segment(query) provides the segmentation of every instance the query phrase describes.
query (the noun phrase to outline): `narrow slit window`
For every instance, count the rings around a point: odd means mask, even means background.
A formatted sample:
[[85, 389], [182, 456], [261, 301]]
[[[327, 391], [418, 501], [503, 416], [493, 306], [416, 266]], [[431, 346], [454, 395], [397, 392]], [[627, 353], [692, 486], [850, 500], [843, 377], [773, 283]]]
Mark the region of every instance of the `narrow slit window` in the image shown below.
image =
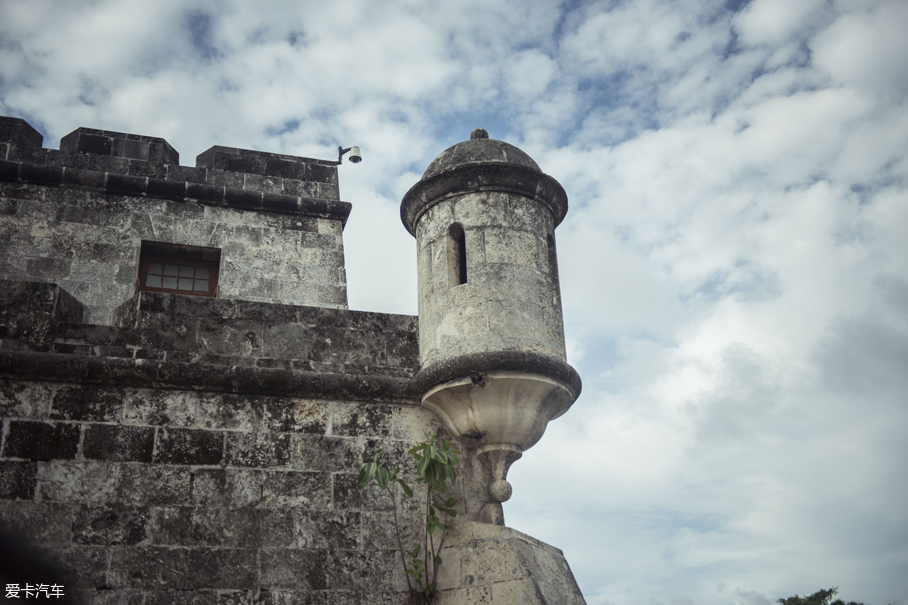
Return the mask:
[[217, 297], [218, 276], [220, 260], [220, 253], [219, 249], [175, 245], [143, 241], [141, 245], [139, 275], [136, 290], [166, 292], [209, 297]]
[[549, 272], [553, 282], [557, 284], [559, 279], [555, 243], [554, 237], [548, 234], [547, 239], [548, 262]]
[[449, 267], [449, 281], [451, 286], [461, 285], [467, 283], [467, 269], [466, 248], [465, 233], [463, 227], [459, 223], [455, 223], [450, 226], [448, 236], [449, 249], [448, 253]]

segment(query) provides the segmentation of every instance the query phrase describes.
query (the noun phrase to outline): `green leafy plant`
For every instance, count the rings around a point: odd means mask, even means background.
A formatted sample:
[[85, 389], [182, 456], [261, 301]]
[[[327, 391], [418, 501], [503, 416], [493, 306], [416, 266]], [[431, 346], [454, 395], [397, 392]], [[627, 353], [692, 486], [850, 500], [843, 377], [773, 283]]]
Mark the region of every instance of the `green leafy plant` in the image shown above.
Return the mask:
[[381, 450], [360, 470], [357, 481], [359, 487], [364, 487], [373, 481], [392, 498], [393, 506], [393, 517], [398, 546], [411, 595], [419, 595], [423, 602], [433, 602], [437, 587], [437, 571], [442, 562], [440, 555], [446, 531], [453, 527], [447, 522], [458, 514], [455, 508], [458, 500], [448, 493], [456, 482], [455, 467], [459, 464], [460, 454], [449, 441], [439, 438], [437, 432], [426, 435], [424, 440], [408, 451], [408, 456], [415, 462], [416, 482], [426, 484], [426, 494], [422, 509], [425, 521], [422, 525], [420, 542], [408, 550], [404, 548], [399, 519], [399, 508], [396, 486], [400, 488], [405, 498], [414, 498], [413, 490], [399, 475], [399, 466], [391, 472], [382, 458]]
[[840, 599], [832, 600], [838, 591], [837, 587], [824, 590], [820, 590], [808, 596], [802, 597], [795, 595], [791, 597], [778, 599], [777, 602], [781, 605], [862, 605], [864, 604], [852, 601], [846, 603]]

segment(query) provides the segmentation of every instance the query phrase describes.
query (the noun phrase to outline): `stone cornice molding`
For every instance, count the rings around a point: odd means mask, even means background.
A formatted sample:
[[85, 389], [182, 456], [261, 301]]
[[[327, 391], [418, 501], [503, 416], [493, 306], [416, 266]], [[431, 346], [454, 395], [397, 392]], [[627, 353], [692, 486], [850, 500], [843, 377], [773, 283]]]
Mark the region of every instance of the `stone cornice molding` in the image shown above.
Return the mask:
[[517, 194], [543, 204], [553, 216], [555, 227], [562, 222], [568, 210], [568, 202], [566, 193], [562, 186], [552, 177], [526, 166], [497, 162], [479, 162], [460, 165], [419, 181], [405, 195], [401, 204], [401, 220], [409, 232], [415, 236], [416, 225], [424, 213], [433, 205], [451, 196], [481, 191], [496, 191]]

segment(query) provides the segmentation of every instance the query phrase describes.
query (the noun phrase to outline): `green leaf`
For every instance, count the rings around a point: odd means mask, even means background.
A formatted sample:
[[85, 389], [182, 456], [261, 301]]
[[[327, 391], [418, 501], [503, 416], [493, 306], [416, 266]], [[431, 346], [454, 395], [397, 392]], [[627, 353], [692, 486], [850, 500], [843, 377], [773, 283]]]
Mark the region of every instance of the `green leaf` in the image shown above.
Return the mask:
[[410, 487], [401, 479], [397, 479], [397, 481], [403, 490], [405, 495], [409, 498], [413, 498], [413, 493]]
[[434, 559], [434, 563], [436, 566], [441, 565], [442, 561], [442, 559], [440, 556], [436, 555]]
[[428, 459], [424, 459], [426, 463], [422, 465], [423, 467], [420, 473], [430, 485], [434, 485], [437, 481], [437, 469], [433, 466], [428, 465]]
[[365, 465], [360, 472], [358, 478], [358, 483], [359, 487], [363, 487], [370, 481], [375, 474], [378, 468], [376, 462], [370, 462]]
[[449, 497], [445, 502], [445, 506], [449, 508], [455, 506], [457, 502], [456, 498], [452, 497]]
[[382, 466], [378, 468], [377, 473], [377, 481], [379, 485], [382, 489], [385, 489], [390, 481], [390, 474], [387, 469]]
[[417, 467], [417, 472], [418, 476], [423, 477], [425, 476], [426, 472], [429, 467], [429, 458], [423, 458], [418, 461]]

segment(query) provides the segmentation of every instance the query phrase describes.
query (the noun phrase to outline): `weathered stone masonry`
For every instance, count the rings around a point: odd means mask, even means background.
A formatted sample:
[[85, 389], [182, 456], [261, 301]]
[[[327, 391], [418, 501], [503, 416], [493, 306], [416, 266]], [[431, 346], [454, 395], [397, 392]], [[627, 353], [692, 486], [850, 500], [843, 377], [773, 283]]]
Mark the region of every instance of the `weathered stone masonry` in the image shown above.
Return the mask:
[[[563, 361], [559, 314], [556, 328], [546, 325], [538, 344], [490, 335], [505, 348], [482, 352], [476, 363], [432, 345], [431, 354], [450, 361], [426, 365], [420, 359], [420, 327], [416, 317], [347, 311], [342, 234], [351, 205], [338, 199], [337, 163], [215, 146], [199, 156], [195, 168], [178, 165], [178, 154], [164, 139], [81, 128], [63, 138], [59, 151], [41, 148], [42, 136], [21, 119], [0, 119], [0, 520], [64, 569], [68, 595], [85, 604], [257, 603], [403, 603], [406, 584], [391, 531], [391, 505], [381, 493], [356, 489], [355, 476], [362, 463], [381, 447], [393, 464], [404, 464], [405, 452], [429, 430], [451, 435], [452, 427], [421, 401], [428, 389], [468, 371], [520, 370], [579, 393], [579, 379]], [[482, 522], [489, 478], [507, 473], [483, 468], [485, 454], [473, 451], [467, 438], [461, 492], [467, 513], [446, 543], [440, 581], [440, 603], [583, 603], [582, 597], [560, 551], [507, 528]], [[143, 241], [218, 251], [219, 290], [214, 298], [138, 290]], [[551, 273], [544, 239], [534, 238], [531, 225], [518, 235], [544, 276]], [[550, 233], [558, 222], [528, 206], [525, 213]], [[412, 542], [419, 511], [409, 504], [403, 512]], [[485, 226], [489, 251], [503, 232]], [[20, 582], [49, 582], [51, 578], [20, 578]], [[529, 322], [543, 317], [527, 306]], [[462, 293], [476, 292], [476, 278]]]
[[141, 240], [220, 248], [223, 256], [221, 297], [257, 301], [347, 308], [342, 231], [352, 205], [339, 200], [336, 164], [330, 162], [214, 146], [198, 156], [196, 168], [179, 165], [177, 153], [163, 139], [80, 128], [61, 140], [60, 151], [40, 147], [42, 137], [25, 123], [11, 125], [6, 117], [7, 141], [0, 141], [0, 214], [3, 218], [0, 242], [5, 251], [0, 266], [0, 278], [56, 282], [87, 306], [91, 323], [110, 324], [112, 309], [133, 294]]

